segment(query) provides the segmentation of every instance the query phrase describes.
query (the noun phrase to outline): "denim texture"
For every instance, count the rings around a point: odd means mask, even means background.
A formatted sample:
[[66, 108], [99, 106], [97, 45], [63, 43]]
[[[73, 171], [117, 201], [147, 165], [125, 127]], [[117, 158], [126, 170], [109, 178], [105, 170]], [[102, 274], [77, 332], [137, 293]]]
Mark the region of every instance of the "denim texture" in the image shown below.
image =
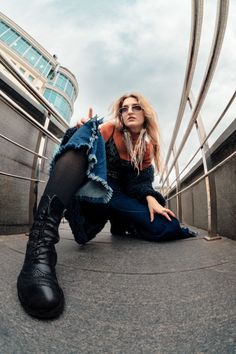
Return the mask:
[[80, 200], [84, 200], [95, 203], [107, 203], [110, 199], [112, 195], [112, 191], [107, 182], [105, 142], [98, 128], [99, 124], [103, 121], [96, 116], [91, 119], [79, 129], [75, 128], [71, 128], [66, 132], [58, 151], [55, 155], [51, 164], [51, 172], [56, 162], [65, 151], [72, 149], [79, 150], [83, 147], [87, 147], [88, 164], [87, 173], [87, 179], [85, 183], [76, 194]]
[[107, 177], [105, 142], [99, 131], [98, 126], [102, 121], [95, 117], [78, 129], [72, 127], [66, 132], [59, 149], [54, 158], [51, 165], [52, 170], [56, 162], [64, 152], [70, 149], [78, 150], [83, 147], [87, 147], [88, 162], [87, 179], [84, 184], [79, 190], [74, 197], [70, 207], [66, 211], [65, 216], [69, 222], [73, 234], [75, 239], [79, 244], [83, 244], [95, 237], [97, 233], [101, 230], [107, 221], [114, 218], [127, 227], [131, 224], [142, 238], [151, 241], [163, 241], [172, 239], [185, 238], [190, 237], [188, 229], [181, 229], [178, 219], [174, 218], [170, 221], [161, 215], [156, 214], [153, 222], [150, 221], [150, 216], [147, 204], [139, 201], [135, 198], [130, 197], [123, 192], [122, 188], [115, 179]]
[[121, 187], [112, 179], [108, 179], [109, 184], [113, 190], [113, 194], [111, 199], [108, 204], [111, 213], [116, 215], [120, 219], [120, 223], [128, 224], [131, 223], [135, 228], [139, 236], [147, 240], [152, 241], [163, 241], [189, 237], [189, 230], [181, 228], [179, 221], [175, 218], [171, 217], [171, 221], [168, 220], [163, 216], [159, 214], [155, 214], [154, 220], [151, 223], [149, 210], [147, 204], [142, 203], [136, 199], [128, 196], [123, 192]]

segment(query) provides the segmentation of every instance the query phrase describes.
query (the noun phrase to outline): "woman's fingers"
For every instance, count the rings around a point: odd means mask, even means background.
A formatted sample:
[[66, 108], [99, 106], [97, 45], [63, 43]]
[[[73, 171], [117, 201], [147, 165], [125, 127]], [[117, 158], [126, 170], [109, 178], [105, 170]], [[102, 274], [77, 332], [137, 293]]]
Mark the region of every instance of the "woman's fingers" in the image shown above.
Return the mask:
[[171, 221], [171, 219], [168, 214], [167, 212], [163, 212], [162, 215], [167, 218], [167, 220]]
[[90, 120], [93, 116], [93, 110], [90, 106], [88, 113], [88, 117]]
[[152, 223], [154, 219], [154, 211], [152, 208], [150, 211], [150, 219]]
[[84, 124], [90, 120], [93, 116], [93, 110], [90, 106], [87, 117], [86, 118], [82, 118], [81, 121], [83, 124]]
[[169, 209], [165, 208], [163, 209], [161, 214], [166, 217], [170, 222], [171, 220], [171, 219], [169, 215], [172, 215], [170, 216], [175, 217], [175, 214]]
[[88, 116], [86, 118], [84, 117], [79, 120], [76, 125], [77, 128], [79, 128], [84, 124], [90, 120], [93, 116], [93, 110], [90, 106], [88, 113]]
[[167, 209], [168, 214], [169, 214], [174, 217], [176, 217], [173, 211], [169, 209]]
[[152, 222], [154, 219], [156, 213], [164, 216], [167, 220], [171, 221], [171, 217], [175, 217], [175, 214], [169, 209], [164, 207], [157, 202], [155, 198], [151, 196], [147, 196], [146, 198], [150, 215], [150, 221]]
[[159, 209], [149, 208], [150, 213], [150, 217], [151, 223], [154, 219], [154, 214], [157, 213], [164, 216], [167, 220], [171, 221], [171, 217], [169, 216], [175, 217], [175, 215], [170, 209], [164, 208], [160, 210], [161, 209], [157, 208]]

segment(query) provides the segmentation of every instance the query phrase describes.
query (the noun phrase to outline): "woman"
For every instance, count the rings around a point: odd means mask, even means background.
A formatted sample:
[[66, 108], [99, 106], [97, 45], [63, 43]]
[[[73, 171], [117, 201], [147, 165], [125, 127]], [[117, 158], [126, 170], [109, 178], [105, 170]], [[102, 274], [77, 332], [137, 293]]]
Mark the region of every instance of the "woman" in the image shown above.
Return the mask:
[[[160, 170], [160, 157], [159, 134], [155, 112], [145, 98], [138, 94], [129, 94], [123, 96], [116, 101], [113, 107], [114, 120], [102, 124], [96, 117], [81, 125], [79, 129], [71, 128], [66, 132], [59, 150], [53, 161], [51, 174], [38, 208], [34, 223], [29, 236], [24, 264], [17, 281], [18, 293], [19, 298], [25, 310], [31, 315], [40, 318], [55, 318], [63, 311], [64, 303], [64, 295], [57, 281], [55, 269], [57, 259], [55, 245], [59, 240], [58, 229], [63, 213], [68, 220], [76, 241], [81, 244], [88, 242], [103, 228], [106, 222], [111, 220], [111, 233], [132, 233], [149, 241], [157, 241], [194, 236], [188, 229], [182, 229], [173, 212], [165, 206], [165, 199], [153, 189], [152, 184], [154, 176], [153, 160], [157, 170]], [[121, 230], [120, 224], [124, 225]]]

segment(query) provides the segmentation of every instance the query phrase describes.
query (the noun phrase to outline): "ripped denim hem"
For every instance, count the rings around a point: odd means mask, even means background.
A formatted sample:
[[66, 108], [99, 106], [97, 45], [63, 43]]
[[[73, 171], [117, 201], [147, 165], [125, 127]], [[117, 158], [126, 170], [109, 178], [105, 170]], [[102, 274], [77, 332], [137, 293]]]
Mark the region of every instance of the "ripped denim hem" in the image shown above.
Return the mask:
[[67, 151], [72, 149], [77, 151], [85, 147], [87, 150], [88, 165], [86, 173], [87, 178], [85, 182], [76, 193], [76, 195], [79, 199], [94, 203], [108, 203], [112, 196], [112, 188], [108, 185], [106, 177], [106, 166], [105, 143], [98, 129], [99, 122], [96, 116], [95, 117], [78, 129], [70, 138], [66, 144], [60, 146], [58, 151], [55, 155], [50, 166], [50, 172], [51, 174], [58, 159]]

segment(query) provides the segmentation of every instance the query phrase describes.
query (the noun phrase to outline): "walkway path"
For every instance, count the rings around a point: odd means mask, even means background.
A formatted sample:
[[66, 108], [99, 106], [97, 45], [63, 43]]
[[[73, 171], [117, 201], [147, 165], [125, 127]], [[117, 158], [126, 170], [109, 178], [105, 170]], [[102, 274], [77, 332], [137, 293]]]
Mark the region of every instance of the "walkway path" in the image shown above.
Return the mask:
[[67, 224], [61, 224], [62, 241], [57, 245], [59, 259], [57, 269], [58, 277], [66, 296], [66, 310], [59, 319], [52, 321], [41, 321], [32, 318], [24, 313], [17, 299], [16, 288], [16, 278], [22, 265], [27, 238], [23, 235], [0, 236], [0, 354], [16, 354], [20, 353], [39, 354], [106, 353], [113, 354], [197, 354], [204, 353], [231, 354], [236, 352], [236, 242], [224, 238], [216, 241], [208, 242], [203, 239], [201, 234], [197, 238], [157, 244], [119, 237], [111, 237], [108, 228], [86, 246], [78, 246], [73, 240]]

